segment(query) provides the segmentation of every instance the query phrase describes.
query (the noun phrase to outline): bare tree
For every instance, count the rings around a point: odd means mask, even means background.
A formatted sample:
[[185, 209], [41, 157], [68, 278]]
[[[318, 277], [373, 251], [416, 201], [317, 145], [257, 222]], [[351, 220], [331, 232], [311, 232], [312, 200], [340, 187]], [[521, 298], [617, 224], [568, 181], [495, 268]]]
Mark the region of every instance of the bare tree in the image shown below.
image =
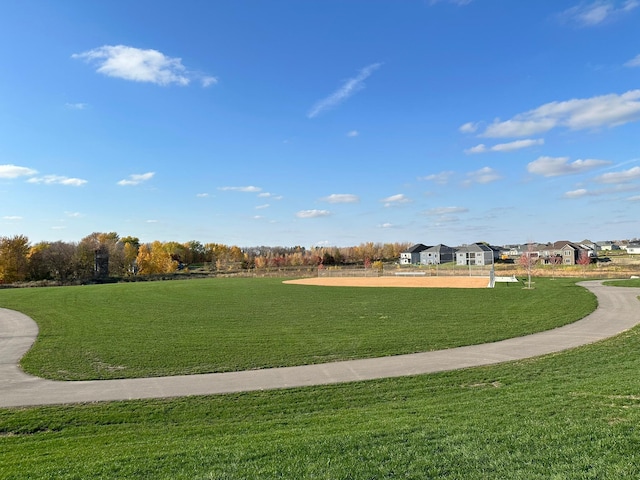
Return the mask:
[[531, 289], [531, 277], [534, 265], [538, 260], [538, 255], [534, 248], [534, 244], [528, 242], [526, 251], [524, 251], [520, 257], [518, 262], [525, 270], [528, 276], [528, 284], [527, 288]]

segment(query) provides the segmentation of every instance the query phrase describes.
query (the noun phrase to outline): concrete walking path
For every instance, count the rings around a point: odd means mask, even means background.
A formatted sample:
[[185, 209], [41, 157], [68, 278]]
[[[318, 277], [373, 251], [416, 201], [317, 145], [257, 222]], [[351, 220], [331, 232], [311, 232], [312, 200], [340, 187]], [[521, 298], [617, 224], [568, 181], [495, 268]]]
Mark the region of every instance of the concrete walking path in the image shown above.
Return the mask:
[[548, 354], [595, 342], [616, 335], [640, 323], [640, 289], [602, 286], [602, 281], [587, 281], [580, 284], [594, 293], [598, 300], [598, 308], [584, 319], [562, 327], [526, 336], [490, 343], [422, 353], [290, 367], [223, 373], [130, 379], [65, 382], [46, 380], [25, 374], [18, 366], [19, 361], [36, 339], [38, 328], [32, 319], [18, 312], [0, 308], [0, 407], [13, 407], [154, 398], [217, 394], [308, 386], [430, 373], [494, 364]]

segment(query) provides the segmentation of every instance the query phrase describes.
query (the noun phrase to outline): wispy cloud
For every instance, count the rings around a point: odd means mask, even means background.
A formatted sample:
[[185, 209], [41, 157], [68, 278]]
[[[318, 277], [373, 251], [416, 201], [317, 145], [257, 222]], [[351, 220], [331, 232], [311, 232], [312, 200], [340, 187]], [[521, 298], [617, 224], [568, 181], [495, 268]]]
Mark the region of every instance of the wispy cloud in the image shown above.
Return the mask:
[[8, 215], [7, 216], [3, 216], [2, 219], [8, 221], [19, 221], [23, 219], [24, 218], [20, 216], [16, 216]]
[[223, 187], [220, 187], [219, 190], [224, 191], [232, 191], [248, 193], [254, 193], [261, 192], [262, 188], [254, 186], [227, 186]]
[[310, 210], [304, 210], [296, 212], [296, 217], [303, 219], [316, 218], [321, 217], [325, 217], [331, 215], [331, 211], [325, 210], [312, 209]]
[[479, 127], [478, 123], [468, 122], [459, 127], [459, 131], [462, 133], [473, 133], [477, 131]]
[[436, 207], [426, 211], [425, 214], [431, 216], [436, 216], [449, 215], [459, 213], [465, 213], [469, 211], [468, 208], [462, 207]]
[[83, 110], [87, 108], [89, 104], [85, 103], [66, 103], [65, 106], [67, 109], [74, 110]]
[[398, 205], [406, 204], [411, 202], [411, 200], [403, 194], [396, 194], [382, 199], [381, 202], [383, 202], [385, 207], [400, 206]]
[[356, 130], [352, 130], [347, 133], [347, 137], [351, 137], [351, 138], [359, 136], [359, 132]]
[[281, 195], [279, 195], [268, 192], [262, 192], [258, 194], [258, 197], [263, 198], [270, 198], [276, 200], [280, 200], [284, 197]]
[[121, 186], [134, 186], [147, 181], [151, 179], [155, 174], [155, 172], [148, 172], [143, 174], [135, 174], [129, 175], [129, 177], [125, 179], [118, 181], [117, 184]]
[[608, 21], [615, 20], [630, 12], [640, 6], [640, 2], [636, 0], [626, 0], [622, 1], [608, 0], [599, 0], [589, 3], [582, 3], [576, 6], [570, 8], [560, 13], [558, 17], [562, 22], [576, 25], [582, 27], [589, 27], [599, 25]]
[[442, 172], [421, 177], [418, 177], [418, 180], [423, 181], [430, 181], [434, 182], [438, 184], [444, 185], [448, 183], [450, 178], [456, 173], [452, 171], [444, 171]]
[[358, 91], [364, 88], [364, 81], [377, 69], [383, 64], [381, 63], [374, 63], [362, 69], [356, 77], [349, 79], [337, 90], [325, 98], [316, 103], [306, 116], [311, 119], [315, 117], [327, 110], [337, 106], [346, 100]]
[[589, 190], [585, 188], [578, 188], [578, 189], [566, 192], [562, 197], [571, 199], [571, 198], [594, 197], [608, 195], [617, 195], [628, 192], [640, 190], [640, 187], [636, 185], [628, 183], [622, 183], [604, 188]]
[[215, 77], [204, 75], [188, 70], [182, 63], [181, 58], [172, 58], [154, 49], [143, 49], [122, 45], [106, 45], [85, 52], [71, 55], [75, 59], [81, 59], [98, 66], [97, 72], [112, 77], [139, 82], [146, 82], [164, 86], [174, 84], [186, 86], [194, 79], [200, 80], [203, 87], [207, 87], [217, 82]]
[[489, 167], [484, 167], [476, 171], [471, 172], [467, 173], [467, 179], [462, 183], [467, 186], [475, 183], [482, 184], [492, 183], [493, 182], [502, 179], [502, 177], [498, 172], [493, 169]]
[[258, 209], [265, 209], [270, 207], [270, 204], [261, 204], [263, 205], [259, 205], [254, 208]]
[[596, 168], [611, 164], [611, 161], [592, 159], [580, 159], [570, 162], [569, 157], [556, 157], [542, 156], [527, 165], [527, 172], [547, 177], [551, 177], [567, 175], [578, 174], [590, 171]]
[[566, 101], [548, 103], [529, 111], [521, 113], [506, 121], [496, 120], [485, 129], [481, 136], [494, 138], [517, 137], [529, 136], [542, 133], [558, 127], [565, 127], [573, 130], [592, 129], [600, 127], [613, 127], [640, 120], [640, 90], [631, 90], [622, 94], [611, 94], [582, 99], [574, 99]]
[[506, 143], [498, 144], [488, 147], [484, 144], [480, 144], [471, 148], [465, 150], [465, 153], [470, 154], [475, 154], [489, 152], [509, 152], [521, 149], [544, 144], [544, 139], [524, 139]]
[[30, 176], [34, 175], [38, 173], [36, 170], [26, 167], [17, 166], [12, 164], [6, 164], [4, 165], [0, 165], [0, 178], [10, 179], [17, 178], [23, 176]]
[[27, 182], [37, 184], [45, 184], [50, 185], [55, 184], [67, 186], [73, 186], [78, 187], [86, 184], [88, 181], [83, 179], [77, 178], [72, 178], [64, 176], [54, 175], [47, 175], [39, 177], [32, 177], [27, 180]]
[[352, 194], [332, 194], [328, 196], [320, 199], [320, 200], [325, 202], [337, 204], [338, 203], [355, 203], [359, 202], [359, 196]]
[[640, 67], [640, 54], [628, 61], [624, 64], [624, 66], [629, 67]]
[[210, 196], [210, 194], [208, 193], [200, 193], [196, 194], [196, 197], [201, 198], [206, 198]]
[[618, 172], [611, 172], [600, 175], [595, 180], [600, 183], [614, 184], [615, 183], [627, 183], [636, 180], [640, 179], [640, 166], [637, 166], [630, 169]]

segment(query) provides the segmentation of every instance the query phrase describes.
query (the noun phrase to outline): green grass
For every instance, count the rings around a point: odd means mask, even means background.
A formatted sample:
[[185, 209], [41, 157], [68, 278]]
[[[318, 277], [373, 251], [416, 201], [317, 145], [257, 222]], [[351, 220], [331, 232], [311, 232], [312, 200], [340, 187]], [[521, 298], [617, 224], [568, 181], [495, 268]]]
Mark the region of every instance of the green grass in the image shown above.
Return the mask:
[[577, 320], [595, 309], [595, 297], [569, 280], [536, 279], [536, 290], [523, 290], [520, 285], [501, 285], [495, 289], [468, 289], [348, 288], [283, 285], [280, 279], [209, 279], [201, 280], [139, 283], [55, 288], [0, 290], [0, 306], [22, 311], [36, 320], [41, 328], [38, 341], [21, 362], [25, 370], [41, 377], [68, 380], [119, 378], [228, 371], [316, 363], [346, 359], [418, 352], [493, 341], [548, 329]]
[[636, 287], [636, 288], [640, 287], [640, 279], [628, 279], [626, 280], [616, 280], [608, 281], [604, 282], [604, 284], [609, 286], [628, 287]]
[[23, 409], [0, 409], [0, 479], [152, 478], [157, 479], [375, 479], [392, 478], [415, 479], [435, 478], [458, 479], [628, 479], [640, 477], [640, 355], [640, 329], [636, 328], [615, 338], [567, 352], [531, 360], [432, 375], [309, 388], [219, 396]]

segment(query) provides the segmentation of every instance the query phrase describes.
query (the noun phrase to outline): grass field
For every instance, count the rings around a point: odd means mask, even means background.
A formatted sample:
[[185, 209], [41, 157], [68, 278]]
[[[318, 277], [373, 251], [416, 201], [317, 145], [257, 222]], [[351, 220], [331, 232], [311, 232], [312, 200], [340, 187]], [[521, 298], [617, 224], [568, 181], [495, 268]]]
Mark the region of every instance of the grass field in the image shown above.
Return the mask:
[[640, 278], [635, 278], [637, 279], [619, 280], [612, 280], [604, 282], [605, 285], [615, 286], [626, 287], [636, 287], [634, 288], [640, 287]]
[[25, 370], [41, 377], [68, 380], [134, 377], [215, 372], [316, 363], [346, 359], [418, 352], [493, 341], [548, 329], [577, 320], [595, 309], [595, 297], [569, 280], [537, 280], [536, 290], [525, 290], [516, 285], [501, 285], [495, 289], [458, 290], [440, 289], [318, 287], [282, 284], [281, 279], [209, 279], [55, 288], [0, 290], [0, 306], [22, 311], [36, 320], [41, 328], [38, 341], [21, 363]]
[[[98, 478], [207, 479], [380, 479], [384, 478], [509, 479], [628, 479], [640, 477], [640, 375], [640, 327], [617, 337], [567, 352], [519, 362], [438, 374], [311, 388], [206, 397], [37, 408], [0, 410], [0, 479], [42, 478], [71, 479]], [[536, 279], [540, 291], [543, 283]]]

